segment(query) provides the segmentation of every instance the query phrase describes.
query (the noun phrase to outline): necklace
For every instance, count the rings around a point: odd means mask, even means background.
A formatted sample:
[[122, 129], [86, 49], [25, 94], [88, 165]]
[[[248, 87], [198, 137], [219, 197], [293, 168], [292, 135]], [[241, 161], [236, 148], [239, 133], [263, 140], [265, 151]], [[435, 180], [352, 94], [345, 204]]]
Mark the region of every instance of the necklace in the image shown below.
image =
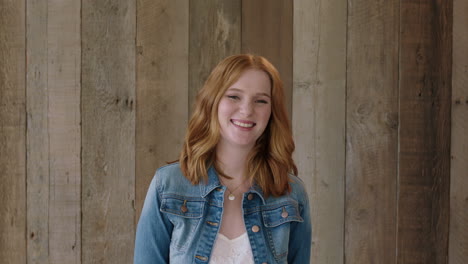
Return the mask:
[[245, 183], [248, 179], [245, 180], [231, 191], [227, 185], [221, 180], [221, 177], [220, 179], [221, 183], [226, 186], [226, 187], [229, 192], [228, 199], [232, 201], [235, 200], [236, 197], [234, 193], [237, 189]]

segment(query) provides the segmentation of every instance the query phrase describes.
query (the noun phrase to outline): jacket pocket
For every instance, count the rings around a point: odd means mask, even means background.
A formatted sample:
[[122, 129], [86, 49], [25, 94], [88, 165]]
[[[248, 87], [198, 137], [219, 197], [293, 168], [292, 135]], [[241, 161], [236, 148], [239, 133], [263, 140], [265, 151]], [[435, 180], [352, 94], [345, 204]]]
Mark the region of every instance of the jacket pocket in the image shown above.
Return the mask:
[[289, 244], [290, 228], [291, 224], [304, 221], [300, 215], [298, 203], [294, 200], [290, 200], [281, 203], [265, 206], [262, 211], [262, 216], [266, 231], [269, 245], [277, 262], [283, 261], [287, 257]]
[[204, 211], [205, 201], [199, 198], [187, 197], [175, 195], [163, 195], [160, 208], [161, 212], [166, 214], [169, 220], [170, 220], [174, 227], [172, 231], [171, 247], [180, 251], [185, 251], [193, 242], [196, 231], [197, 230]]

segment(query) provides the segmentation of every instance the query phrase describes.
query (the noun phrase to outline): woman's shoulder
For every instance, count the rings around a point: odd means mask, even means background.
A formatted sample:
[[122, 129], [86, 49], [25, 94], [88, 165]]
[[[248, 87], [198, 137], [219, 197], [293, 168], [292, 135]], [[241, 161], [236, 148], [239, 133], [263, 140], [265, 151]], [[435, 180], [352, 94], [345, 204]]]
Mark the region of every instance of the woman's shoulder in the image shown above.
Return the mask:
[[290, 192], [280, 196], [269, 196], [265, 201], [267, 205], [288, 203], [292, 201], [295, 203], [302, 205], [308, 204], [309, 202], [308, 194], [307, 193], [304, 182], [298, 177], [289, 173], [289, 184], [291, 188]]
[[161, 193], [166, 193], [168, 192], [173, 193], [192, 193], [197, 192], [199, 188], [197, 185], [193, 185], [184, 175], [180, 167], [179, 162], [175, 162], [161, 167], [156, 170], [155, 179], [157, 187]]
[[180, 167], [179, 162], [175, 162], [170, 164], [163, 166], [157, 169], [153, 180], [155, 181], [155, 187], [160, 195], [172, 195], [191, 196], [196, 197], [201, 196], [201, 185], [203, 185], [203, 181], [198, 184], [192, 184], [185, 176]]
[[179, 162], [175, 162], [159, 167], [156, 171], [156, 175], [160, 177], [184, 177], [184, 176], [181, 170]]
[[301, 203], [308, 203], [308, 196], [305, 184], [298, 176], [291, 174], [289, 174], [289, 183], [291, 187], [291, 191], [290, 195]]

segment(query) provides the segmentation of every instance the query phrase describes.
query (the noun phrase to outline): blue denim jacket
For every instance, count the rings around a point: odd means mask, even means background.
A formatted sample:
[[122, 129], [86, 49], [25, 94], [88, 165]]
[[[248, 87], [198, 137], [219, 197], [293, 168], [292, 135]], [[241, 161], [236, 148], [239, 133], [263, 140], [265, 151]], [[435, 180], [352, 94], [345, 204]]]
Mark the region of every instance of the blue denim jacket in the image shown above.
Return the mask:
[[[158, 169], [150, 185], [138, 225], [136, 235], [134, 258], [134, 264], [165, 263], [185, 264], [194, 263], [208, 263], [213, 245], [221, 224], [222, 218], [225, 187], [220, 184], [216, 171], [211, 167], [208, 172], [208, 180], [207, 184], [192, 185], [183, 175], [177, 162]], [[244, 220], [255, 263], [278, 263], [305, 264], [309, 263], [311, 242], [311, 227], [309, 203], [308, 196], [301, 180], [294, 176], [290, 176], [292, 192], [280, 197], [264, 197], [260, 188], [255, 185], [244, 194], [242, 201]]]

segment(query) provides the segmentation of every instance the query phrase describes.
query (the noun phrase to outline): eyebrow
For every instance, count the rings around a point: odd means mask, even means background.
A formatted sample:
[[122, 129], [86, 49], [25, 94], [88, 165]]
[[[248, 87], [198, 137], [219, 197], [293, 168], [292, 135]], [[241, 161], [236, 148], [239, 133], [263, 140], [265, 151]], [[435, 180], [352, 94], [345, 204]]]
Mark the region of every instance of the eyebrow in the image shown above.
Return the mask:
[[[265, 93], [258, 93], [254, 95], [259, 96], [265, 96], [271, 98], [271, 96], [269, 94]], [[243, 90], [236, 88], [228, 88], [227, 92], [228, 91], [233, 90], [239, 92], [241, 92], [242, 94]]]

